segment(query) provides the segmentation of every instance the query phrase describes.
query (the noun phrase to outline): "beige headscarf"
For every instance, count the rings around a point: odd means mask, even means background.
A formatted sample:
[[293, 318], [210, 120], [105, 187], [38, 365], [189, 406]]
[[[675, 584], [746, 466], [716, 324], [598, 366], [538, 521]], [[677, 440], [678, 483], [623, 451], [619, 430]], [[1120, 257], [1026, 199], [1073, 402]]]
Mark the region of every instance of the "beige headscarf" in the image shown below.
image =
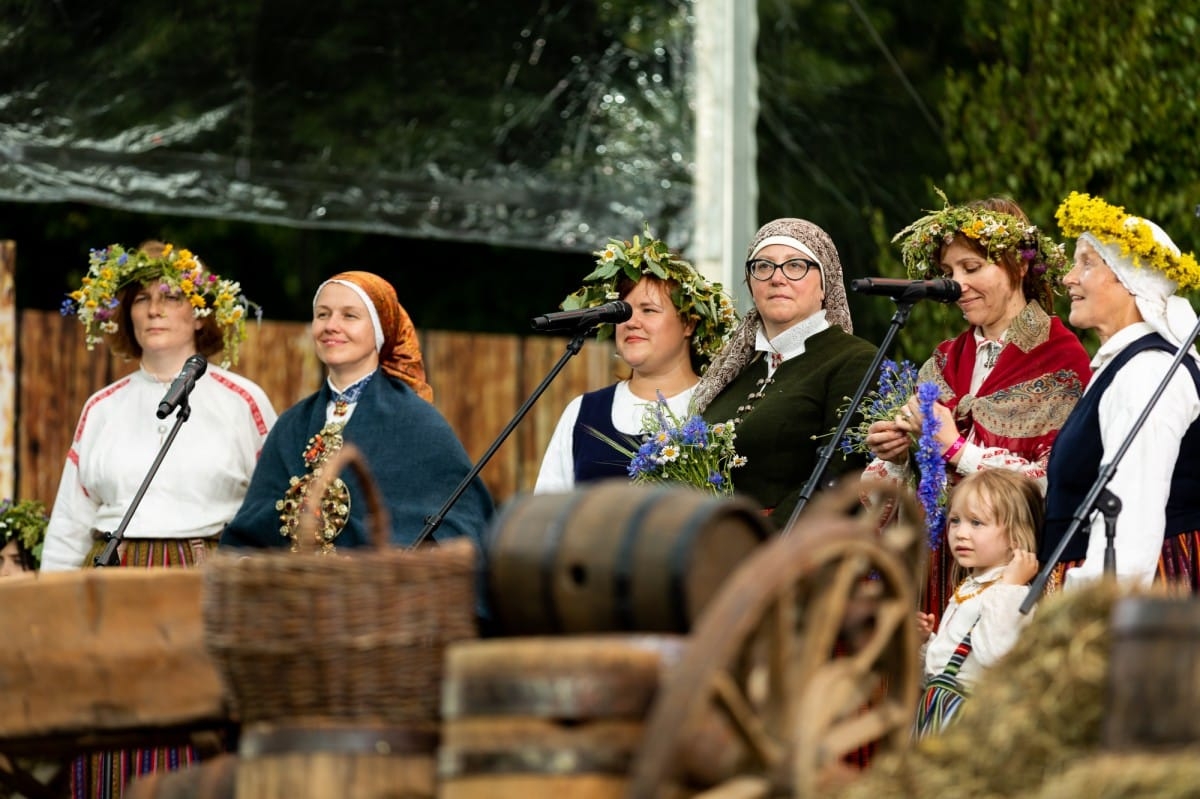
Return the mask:
[[[780, 218], [767, 223], [760, 228], [748, 247], [747, 261], [768, 243], [784, 243], [806, 253], [820, 263], [822, 280], [825, 296], [824, 308], [828, 322], [841, 327], [848, 333], [853, 333], [853, 329], [840, 260], [836, 247], [827, 233], [813, 222], [797, 218]], [[742, 371], [754, 355], [756, 336], [762, 324], [758, 310], [752, 309], [743, 319], [702, 377], [695, 390], [693, 400], [697, 411], [703, 411], [715, 396]]]
[[433, 403], [433, 392], [426, 379], [422, 356], [415, 327], [405, 309], [400, 305], [394, 287], [382, 277], [365, 271], [349, 271], [335, 275], [321, 284], [314, 295], [314, 306], [322, 288], [329, 283], [337, 283], [354, 290], [366, 305], [374, 328], [376, 348], [380, 355], [380, 365], [384, 372], [405, 382], [421, 397]]

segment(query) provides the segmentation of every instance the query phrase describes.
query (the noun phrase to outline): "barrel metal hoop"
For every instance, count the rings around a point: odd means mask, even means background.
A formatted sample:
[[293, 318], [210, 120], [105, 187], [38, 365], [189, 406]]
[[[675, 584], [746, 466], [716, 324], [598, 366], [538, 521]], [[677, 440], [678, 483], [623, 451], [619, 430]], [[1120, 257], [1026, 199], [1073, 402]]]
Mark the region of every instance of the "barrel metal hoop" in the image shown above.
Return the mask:
[[714, 509], [720, 507], [721, 501], [715, 497], [710, 497], [700, 504], [686, 520], [672, 546], [667, 565], [668, 576], [670, 588], [670, 606], [677, 630], [688, 632], [690, 627], [689, 610], [687, 606], [686, 580], [691, 558], [694, 553], [695, 540], [707, 523], [713, 517]]
[[641, 528], [646, 517], [658, 504], [672, 492], [666, 487], [655, 487], [637, 506], [628, 519], [617, 551], [613, 571], [613, 588], [614, 610], [618, 629], [627, 630], [634, 630], [638, 628], [638, 621], [633, 608], [632, 586], [635, 548]]
[[349, 726], [345, 727], [314, 725], [276, 726], [256, 725], [243, 730], [239, 738], [238, 756], [249, 759], [273, 755], [301, 753], [368, 754], [385, 755], [427, 755], [435, 752], [441, 738], [436, 731], [384, 726]]
[[552, 775], [603, 774], [623, 777], [629, 773], [633, 758], [633, 752], [597, 747], [547, 747], [523, 746], [515, 749], [485, 752], [455, 750], [444, 747], [438, 752], [438, 776], [442, 779], [489, 774], [535, 774]]

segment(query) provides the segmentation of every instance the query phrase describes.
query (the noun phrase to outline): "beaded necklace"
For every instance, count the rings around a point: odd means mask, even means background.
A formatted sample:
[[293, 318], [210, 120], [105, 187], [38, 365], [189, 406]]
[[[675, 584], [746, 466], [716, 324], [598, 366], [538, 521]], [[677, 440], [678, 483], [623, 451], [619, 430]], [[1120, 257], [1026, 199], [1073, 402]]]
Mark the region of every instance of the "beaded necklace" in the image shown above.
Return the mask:
[[957, 603], [961, 605], [966, 601], [979, 595], [986, 590], [997, 583], [999, 579], [983, 584], [974, 591], [965, 594], [959, 593], [970, 583], [975, 583], [974, 577], [967, 577], [954, 591], [954, 598]]

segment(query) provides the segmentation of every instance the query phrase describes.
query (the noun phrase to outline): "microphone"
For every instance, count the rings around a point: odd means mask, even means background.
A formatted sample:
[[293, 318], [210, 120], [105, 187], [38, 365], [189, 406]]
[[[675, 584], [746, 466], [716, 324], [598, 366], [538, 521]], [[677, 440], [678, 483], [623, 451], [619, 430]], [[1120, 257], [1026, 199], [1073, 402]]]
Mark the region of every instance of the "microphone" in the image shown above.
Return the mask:
[[922, 280], [911, 280], [880, 278], [864, 278], [853, 280], [851, 286], [854, 291], [870, 295], [887, 296], [896, 301], [912, 301], [929, 298], [944, 303], [956, 302], [962, 293], [960, 284], [950, 279]]
[[164, 419], [180, 405], [184, 403], [195, 386], [195, 381], [205, 373], [208, 363], [205, 357], [199, 354], [194, 354], [187, 359], [179, 374], [172, 383], [163, 399], [159, 404], [156, 414], [157, 418]]
[[633, 309], [629, 303], [617, 300], [590, 308], [550, 313], [532, 318], [531, 322], [533, 329], [541, 331], [578, 330], [587, 329], [601, 324], [625, 322], [632, 317]]

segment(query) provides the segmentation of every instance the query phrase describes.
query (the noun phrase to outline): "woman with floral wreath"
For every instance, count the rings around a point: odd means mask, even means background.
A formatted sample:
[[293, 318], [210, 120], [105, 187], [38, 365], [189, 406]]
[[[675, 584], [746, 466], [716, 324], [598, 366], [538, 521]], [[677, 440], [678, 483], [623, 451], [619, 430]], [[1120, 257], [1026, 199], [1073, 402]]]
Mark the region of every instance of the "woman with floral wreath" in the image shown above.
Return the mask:
[[[871, 366], [877, 347], [854, 335], [837, 249], [827, 233], [809, 220], [783, 217], [761, 226], [748, 248], [745, 276], [754, 304], [701, 379], [693, 400], [707, 422], [717, 423], [732, 419], [737, 430], [736, 449], [747, 461], [737, 472], [736, 491], [755, 500], [779, 527], [787, 523], [817, 462], [821, 436], [837, 426], [846, 398], [853, 395]], [[861, 458], [840, 453], [829, 464], [828, 478], [861, 468]]]
[[[1121, 501], [1114, 538], [1116, 576], [1141, 586], [1160, 580], [1195, 594], [1200, 590], [1200, 367], [1192, 339], [1198, 319], [1189, 302], [1175, 292], [1200, 288], [1200, 269], [1192, 253], [1183, 253], [1157, 224], [1089, 195], [1072, 191], [1055, 214], [1065, 235], [1077, 238], [1073, 267], [1063, 280], [1071, 302], [1069, 320], [1073, 326], [1097, 331], [1100, 345], [1092, 361], [1093, 375], [1087, 389], [1062, 428], [1049, 457], [1046, 526], [1039, 557], [1044, 562], [1055, 551], [1104, 464], [1109, 464], [1163, 380], [1181, 346], [1189, 350], [1121, 459], [1106, 488]], [[1106, 529], [1104, 514], [1098, 513], [1078, 530], [1062, 554], [1056, 575], [1062, 574], [1064, 589], [1079, 587], [1103, 575]]]
[[687, 261], [672, 253], [663, 241], [648, 236], [644, 240], [636, 236], [630, 241], [611, 240], [605, 249], [597, 253], [597, 269], [584, 278], [584, 285], [561, 303], [563, 310], [587, 308], [620, 298], [633, 307], [633, 315], [625, 322], [601, 325], [596, 338], [614, 337], [616, 354], [629, 369], [629, 376], [608, 386], [573, 398], [562, 412], [545, 453], [535, 485], [535, 493], [571, 491], [576, 485], [607, 478], [629, 478], [630, 458], [615, 447], [614, 442], [631, 442], [631, 449], [637, 449], [645, 415], [662, 395], [672, 415], [682, 419], [690, 415], [690, 401], [701, 372], [736, 321], [736, 312], [719, 284], [708, 281]]
[[[961, 284], [962, 294], [957, 303], [969, 327], [955, 338], [940, 343], [919, 370], [918, 382], [936, 385], [938, 397], [930, 407], [937, 421], [934, 446], [953, 485], [970, 473], [987, 468], [1012, 469], [1034, 479], [1044, 491], [1050, 447], [1091, 376], [1087, 353], [1077, 338], [1053, 312], [1054, 287], [1068, 264], [1062, 247], [1041, 233], [1011, 198], [995, 197], [960, 205], [950, 204], [915, 221], [896, 235], [909, 276], [915, 279], [950, 278]], [[919, 398], [914, 395], [893, 420], [876, 421], [870, 426], [866, 442], [874, 458], [864, 473], [864, 489], [874, 480], [909, 482], [914, 470], [912, 446], [925, 424]], [[943, 536], [934, 535], [922, 611], [937, 615], [947, 604], [954, 589], [951, 577], [953, 560]]]
[[[245, 334], [245, 318], [251, 304], [242, 294], [239, 284], [216, 276], [188, 250], [149, 240], [133, 251], [116, 245], [91, 252], [89, 273], [64, 304], [64, 313], [75, 312], [85, 327], [88, 349], [103, 339], [119, 355], [139, 361], [139, 369], [93, 394], [85, 403], [74, 434], [46, 532], [41, 568], [43, 572], [93, 567], [94, 559], [109, 546], [103, 535], [118, 529], [175, 422], [157, 417], [157, 408], [189, 357], [222, 355], [223, 364], [235, 363]], [[220, 530], [241, 505], [260, 451], [277, 414], [259, 385], [213, 363], [196, 379], [188, 401], [189, 414], [126, 526], [116, 554], [121, 567], [191, 567], [202, 563], [216, 547]], [[77, 758], [71, 769], [72, 797], [118, 797], [134, 775], [183, 767], [199, 758], [195, 748], [185, 747], [94, 753]]]
[[[221, 535], [221, 547], [268, 548], [287, 546], [329, 552], [376, 545], [369, 536], [368, 508], [355, 474], [333, 480], [321, 499], [322, 515], [315, 542], [298, 542], [300, 510], [314, 473], [347, 441], [357, 446], [377, 483], [391, 522], [392, 544], [410, 546], [474, 465], [448, 422], [432, 404], [433, 392], [427, 381], [415, 327], [388, 280], [367, 271], [341, 272], [322, 283], [315, 293], [310, 331], [317, 355], [329, 373], [325, 385], [284, 412], [268, 438], [242, 506]], [[477, 475], [440, 523], [432, 540], [468, 535], [477, 544], [493, 512], [493, 501], [484, 483]]]

